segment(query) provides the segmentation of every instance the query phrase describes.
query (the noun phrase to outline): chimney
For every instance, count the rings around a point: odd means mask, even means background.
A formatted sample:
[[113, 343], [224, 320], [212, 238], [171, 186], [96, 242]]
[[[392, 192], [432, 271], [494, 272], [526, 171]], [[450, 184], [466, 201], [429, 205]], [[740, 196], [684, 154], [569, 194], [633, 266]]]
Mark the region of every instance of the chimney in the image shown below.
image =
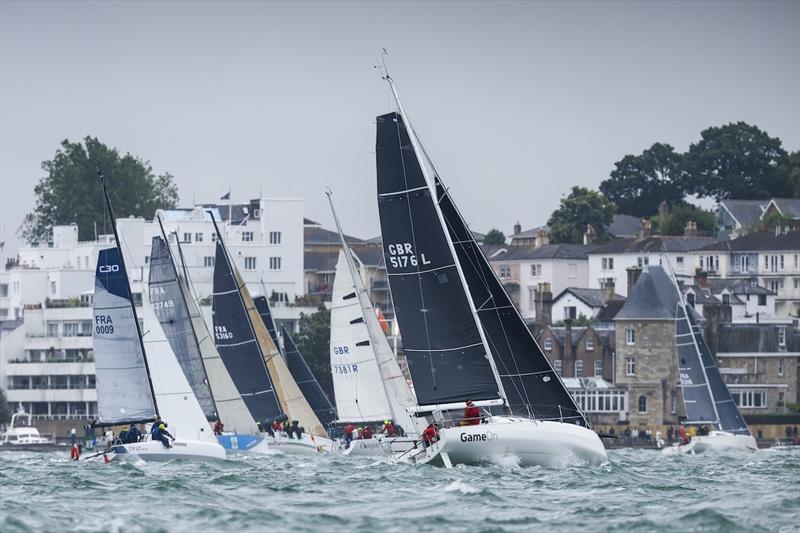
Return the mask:
[[706, 288], [708, 287], [708, 273], [699, 268], [698, 267], [695, 271], [694, 281], [696, 286]]
[[562, 372], [563, 377], [574, 377], [574, 362], [572, 340], [572, 319], [565, 316], [564, 321], [564, 338]]
[[663, 234], [663, 229], [665, 226], [667, 217], [669, 213], [669, 207], [666, 201], [664, 200], [658, 205], [657, 218], [659, 231]]
[[537, 230], [535, 241], [535, 248], [539, 248], [542, 246], [549, 244], [549, 235], [547, 231], [543, 229]]
[[691, 220], [689, 220], [686, 224], [684, 230], [684, 236], [692, 236], [697, 235], [697, 225], [695, 221]]
[[720, 327], [721, 323], [730, 323], [732, 318], [732, 312], [730, 304], [718, 304], [708, 305], [703, 305], [703, 315], [706, 320], [706, 341], [714, 357], [716, 357], [719, 343], [720, 331]]
[[535, 308], [536, 312], [535, 324], [541, 329], [545, 328], [551, 324], [552, 314], [553, 296], [551, 291], [551, 287], [549, 283], [539, 283], [537, 287], [536, 294]]
[[521, 233], [522, 229], [519, 221], [517, 221], [513, 228], [513, 234], [515, 235]]
[[642, 218], [640, 221], [639, 239], [644, 239], [650, 237], [652, 233], [651, 223], [650, 219]]
[[596, 237], [596, 231], [592, 225], [588, 224], [585, 232], [583, 236], [583, 244], [588, 245], [593, 243]]
[[629, 298], [633, 288], [638, 280], [642, 270], [639, 266], [631, 266], [626, 269], [627, 275], [627, 292]]
[[607, 302], [613, 299], [615, 295], [615, 282], [614, 278], [606, 278], [603, 283], [604, 297], [604, 301]]

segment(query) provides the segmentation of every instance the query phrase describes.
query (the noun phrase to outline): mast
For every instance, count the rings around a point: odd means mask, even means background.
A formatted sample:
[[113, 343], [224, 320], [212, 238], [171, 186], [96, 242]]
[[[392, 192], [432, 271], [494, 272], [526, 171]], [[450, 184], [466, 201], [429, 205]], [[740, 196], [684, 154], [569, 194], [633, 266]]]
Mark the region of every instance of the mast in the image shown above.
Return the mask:
[[[180, 289], [180, 278], [175, 263], [175, 259], [172, 253], [166, 233], [160, 216], [157, 213], [157, 218], [161, 233], [164, 239], [171, 265]], [[187, 314], [190, 319], [189, 324], [196, 344], [198, 338], [197, 333], [191, 320], [191, 313], [185, 299], [185, 295], [182, 294], [181, 301]], [[204, 360], [201, 355], [200, 362], [207, 380], [205, 380], [208, 385], [208, 375]], [[214, 409], [214, 413], [219, 416], [216, 402], [212, 393], [210, 396]], [[185, 279], [188, 287], [188, 276], [186, 276], [186, 268], [185, 263], [182, 263]], [[179, 246], [179, 252], [181, 255], [181, 259], [183, 259], [182, 253]], [[176, 242], [179, 242], [176, 231]], [[210, 392], [210, 384], [209, 389]]]
[[120, 261], [123, 272], [127, 290], [130, 297], [129, 300], [139, 341], [140, 347], [142, 351], [144, 365], [156, 415], [159, 415], [159, 411], [151, 374], [143, 340], [143, 336], [139, 322], [133, 299], [133, 295], [121, 246], [121, 242], [118, 232], [104, 176], [101, 170], [97, 168], [97, 172], [102, 186], [106, 206], [110, 219], [117, 247], [120, 252]]
[[[172, 232], [176, 237], [176, 243], [178, 248], [181, 265], [183, 271], [184, 277], [187, 283], [188, 288], [189, 278], [184, 256], [181, 248], [179, 236], [177, 231]], [[166, 235], [162, 224], [159, 217], [159, 224], [166, 243], [171, 257], [172, 259], [172, 255], [167, 236]], [[176, 271], [176, 277], [177, 275], [177, 269]]]
[[507, 404], [507, 397], [493, 356], [479, 318], [476, 308], [465, 279], [464, 273], [456, 252], [455, 247], [450, 236], [439, 204], [435, 186], [429, 175], [428, 170], [423, 162], [426, 157], [419, 157], [425, 153], [421, 147], [415, 132], [406, 114], [392, 79], [387, 71], [383, 77], [389, 85], [401, 116], [407, 127], [410, 141], [420, 163], [420, 168], [424, 179], [430, 192], [436, 214], [453, 258], [455, 266], [480, 337], [486, 351], [486, 355], [501, 397]]

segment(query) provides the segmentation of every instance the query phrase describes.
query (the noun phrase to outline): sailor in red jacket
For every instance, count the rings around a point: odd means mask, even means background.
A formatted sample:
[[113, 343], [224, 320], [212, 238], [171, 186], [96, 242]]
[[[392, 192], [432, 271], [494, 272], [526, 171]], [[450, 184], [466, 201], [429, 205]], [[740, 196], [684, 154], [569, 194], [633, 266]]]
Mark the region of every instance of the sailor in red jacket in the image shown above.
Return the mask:
[[480, 416], [480, 412], [479, 408], [475, 406], [473, 400], [467, 400], [465, 409], [460, 425], [464, 426], [467, 425], [477, 425], [481, 423]]
[[364, 439], [370, 439], [373, 437], [373, 433], [370, 427], [369, 426], [365, 426], [361, 434], [361, 438]]
[[356, 428], [351, 422], [345, 426], [344, 430], [345, 448], [349, 448], [350, 444], [353, 439], [353, 434], [356, 430]]
[[426, 446], [429, 446], [435, 442], [438, 438], [438, 434], [434, 423], [431, 423], [423, 432], [422, 437], [424, 442]]

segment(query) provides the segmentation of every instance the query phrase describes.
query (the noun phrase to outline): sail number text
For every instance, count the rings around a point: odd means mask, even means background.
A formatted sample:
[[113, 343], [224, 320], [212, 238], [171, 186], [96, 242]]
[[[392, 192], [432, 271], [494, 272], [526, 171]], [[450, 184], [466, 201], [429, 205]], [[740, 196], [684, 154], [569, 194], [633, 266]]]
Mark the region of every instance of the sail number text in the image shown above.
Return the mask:
[[348, 365], [333, 365], [333, 373], [338, 374], [345, 374], [358, 373], [358, 364], [350, 364]]
[[388, 245], [389, 256], [389, 262], [393, 268], [401, 268], [409, 266], [429, 265], [432, 261], [427, 260], [424, 253], [420, 253], [418, 258], [414, 251], [412, 244], [407, 242], [405, 243], [393, 243]]
[[349, 348], [346, 346], [333, 346], [333, 351], [335, 355], [342, 355], [349, 354]]
[[99, 335], [114, 334], [114, 329], [113, 322], [110, 315], [95, 315], [95, 333]]
[[214, 332], [216, 340], [229, 340], [234, 338], [233, 332], [229, 332], [225, 326], [214, 326]]

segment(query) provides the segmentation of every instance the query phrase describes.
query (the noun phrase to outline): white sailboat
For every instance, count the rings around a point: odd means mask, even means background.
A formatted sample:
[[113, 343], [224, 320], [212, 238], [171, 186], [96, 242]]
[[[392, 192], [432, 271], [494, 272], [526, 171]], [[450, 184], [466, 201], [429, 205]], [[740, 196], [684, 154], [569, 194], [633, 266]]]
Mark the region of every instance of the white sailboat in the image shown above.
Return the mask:
[[[595, 464], [606, 462], [607, 454], [597, 434], [588, 427], [585, 419], [515, 309], [458, 212], [408, 120], [391, 78], [386, 75], [399, 111], [377, 117], [377, 141], [378, 199], [384, 252], [390, 284], [417, 399], [416, 415], [432, 417], [438, 429], [438, 441], [426, 448], [392, 454], [391, 458], [418, 464], [476, 464], [511, 458], [523, 465], [561, 466], [574, 460]], [[466, 400], [474, 400], [474, 406], [490, 408], [479, 424], [462, 425], [450, 412], [465, 408]]]
[[118, 441], [112, 444], [108, 455], [112, 459], [142, 459], [148, 461], [162, 461], [175, 459], [208, 460], [225, 459], [225, 451], [215, 440], [201, 408], [178, 363], [151, 308], [147, 297], [143, 295], [143, 309], [149, 338], [145, 341], [139, 325], [115, 222], [104, 180], [101, 176], [106, 203], [117, 245], [99, 252], [94, 297], [94, 325], [93, 340], [96, 368], [99, 419], [95, 426], [104, 427], [152, 423], [159, 415], [172, 424], [169, 429], [174, 438], [171, 448], [150, 439], [147, 432], [142, 442], [124, 443]]

